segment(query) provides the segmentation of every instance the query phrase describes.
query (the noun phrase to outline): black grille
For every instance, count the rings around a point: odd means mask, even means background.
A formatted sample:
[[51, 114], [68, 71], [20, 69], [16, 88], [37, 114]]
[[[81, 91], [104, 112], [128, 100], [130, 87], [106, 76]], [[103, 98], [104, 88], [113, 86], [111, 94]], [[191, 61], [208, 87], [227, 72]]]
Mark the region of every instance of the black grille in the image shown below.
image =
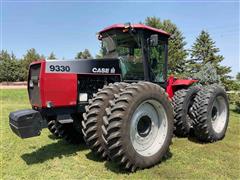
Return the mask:
[[40, 93], [39, 84], [39, 77], [41, 66], [41, 64], [35, 64], [30, 66], [29, 74], [28, 85], [29, 98], [32, 105], [35, 105], [40, 107], [41, 105]]
[[79, 75], [78, 82], [78, 92], [81, 93], [88, 93], [88, 98], [92, 98], [93, 93], [95, 93], [105, 85], [119, 81], [121, 81], [120, 80], [119, 76], [103, 76], [99, 75], [91, 76], [83, 75]]

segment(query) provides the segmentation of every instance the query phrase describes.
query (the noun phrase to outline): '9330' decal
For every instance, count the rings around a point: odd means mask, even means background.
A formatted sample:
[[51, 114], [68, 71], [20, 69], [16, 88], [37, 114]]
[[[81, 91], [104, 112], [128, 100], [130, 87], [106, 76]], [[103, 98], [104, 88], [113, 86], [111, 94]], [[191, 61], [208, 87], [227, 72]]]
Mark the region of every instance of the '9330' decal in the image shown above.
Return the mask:
[[121, 73], [118, 59], [106, 59], [98, 60], [92, 59], [94, 60], [47, 60], [46, 63], [46, 67], [45, 71], [48, 73], [62, 73], [81, 74], [100, 74], [98, 73], [105, 74], [119, 74]]
[[70, 72], [71, 68], [70, 70], [70, 66], [56, 65], [50, 65], [49, 68], [50, 71], [53, 72]]

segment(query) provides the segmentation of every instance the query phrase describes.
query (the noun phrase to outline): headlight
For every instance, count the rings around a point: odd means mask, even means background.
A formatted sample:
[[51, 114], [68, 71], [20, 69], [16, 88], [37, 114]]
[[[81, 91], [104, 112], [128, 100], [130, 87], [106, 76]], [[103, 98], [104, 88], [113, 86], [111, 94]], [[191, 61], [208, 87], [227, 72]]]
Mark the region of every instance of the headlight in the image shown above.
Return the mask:
[[80, 93], [79, 96], [79, 100], [80, 102], [84, 102], [88, 101], [88, 94], [86, 93]]
[[34, 87], [33, 81], [31, 79], [29, 82], [29, 87], [32, 88]]

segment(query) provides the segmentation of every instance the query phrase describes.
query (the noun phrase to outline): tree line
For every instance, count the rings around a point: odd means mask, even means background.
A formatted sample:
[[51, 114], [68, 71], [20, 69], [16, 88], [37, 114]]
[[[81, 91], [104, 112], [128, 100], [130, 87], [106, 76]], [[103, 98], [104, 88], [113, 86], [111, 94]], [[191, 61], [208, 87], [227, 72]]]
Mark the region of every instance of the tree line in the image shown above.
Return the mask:
[[[203, 30], [201, 31], [193, 44], [190, 49], [186, 49], [186, 45], [187, 43], [183, 34], [179, 28], [170, 20], [160, 20], [160, 18], [154, 17], [147, 17], [143, 23], [152, 27], [161, 29], [171, 34], [169, 41], [169, 49], [168, 54], [169, 62], [168, 66], [169, 70], [169, 74], [173, 74], [178, 77], [190, 77], [200, 79], [200, 83], [220, 83], [224, 85], [226, 89], [231, 90], [231, 89], [235, 90], [240, 88], [239, 83], [237, 83], [228, 75], [231, 71], [230, 67], [224, 66], [220, 64], [225, 58], [220, 54], [220, 49], [216, 47], [216, 43], [215, 42], [207, 31]], [[2, 50], [0, 54], [0, 81], [22, 81], [27, 79], [28, 67], [30, 63], [36, 60], [45, 58], [45, 56], [38, 53], [33, 47], [32, 49], [27, 50], [26, 54], [21, 59], [17, 59], [15, 55], [6, 51], [7, 50]], [[88, 49], [86, 49], [77, 53], [75, 59], [92, 59], [93, 57]], [[51, 59], [57, 59], [56, 55], [53, 52], [46, 58]], [[96, 58], [102, 58], [102, 51], [100, 50], [99, 54], [96, 55]], [[237, 77], [239, 81], [239, 72]]]

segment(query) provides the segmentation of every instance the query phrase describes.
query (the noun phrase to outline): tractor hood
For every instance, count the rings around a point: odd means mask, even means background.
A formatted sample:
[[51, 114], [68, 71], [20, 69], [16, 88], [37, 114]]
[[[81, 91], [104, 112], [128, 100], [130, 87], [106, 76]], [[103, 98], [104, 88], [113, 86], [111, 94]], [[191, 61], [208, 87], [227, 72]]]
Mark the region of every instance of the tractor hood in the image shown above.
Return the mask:
[[46, 60], [46, 65], [45, 72], [48, 73], [62, 73], [81, 74], [121, 74], [119, 63], [119, 59], [86, 59], [88, 60], [82, 59], [78, 59], [80, 60]]
[[[79, 94], [79, 92], [84, 92], [93, 91], [93, 87], [101, 85], [102, 88], [104, 81], [110, 82], [114, 82], [120, 80], [121, 73], [118, 59], [109, 59], [105, 59], [73, 60], [44, 60], [36, 61], [31, 64], [29, 68], [28, 83], [28, 88], [29, 98], [32, 106], [40, 108], [53, 107], [76, 106]], [[100, 79], [100, 81], [96, 80]]]

